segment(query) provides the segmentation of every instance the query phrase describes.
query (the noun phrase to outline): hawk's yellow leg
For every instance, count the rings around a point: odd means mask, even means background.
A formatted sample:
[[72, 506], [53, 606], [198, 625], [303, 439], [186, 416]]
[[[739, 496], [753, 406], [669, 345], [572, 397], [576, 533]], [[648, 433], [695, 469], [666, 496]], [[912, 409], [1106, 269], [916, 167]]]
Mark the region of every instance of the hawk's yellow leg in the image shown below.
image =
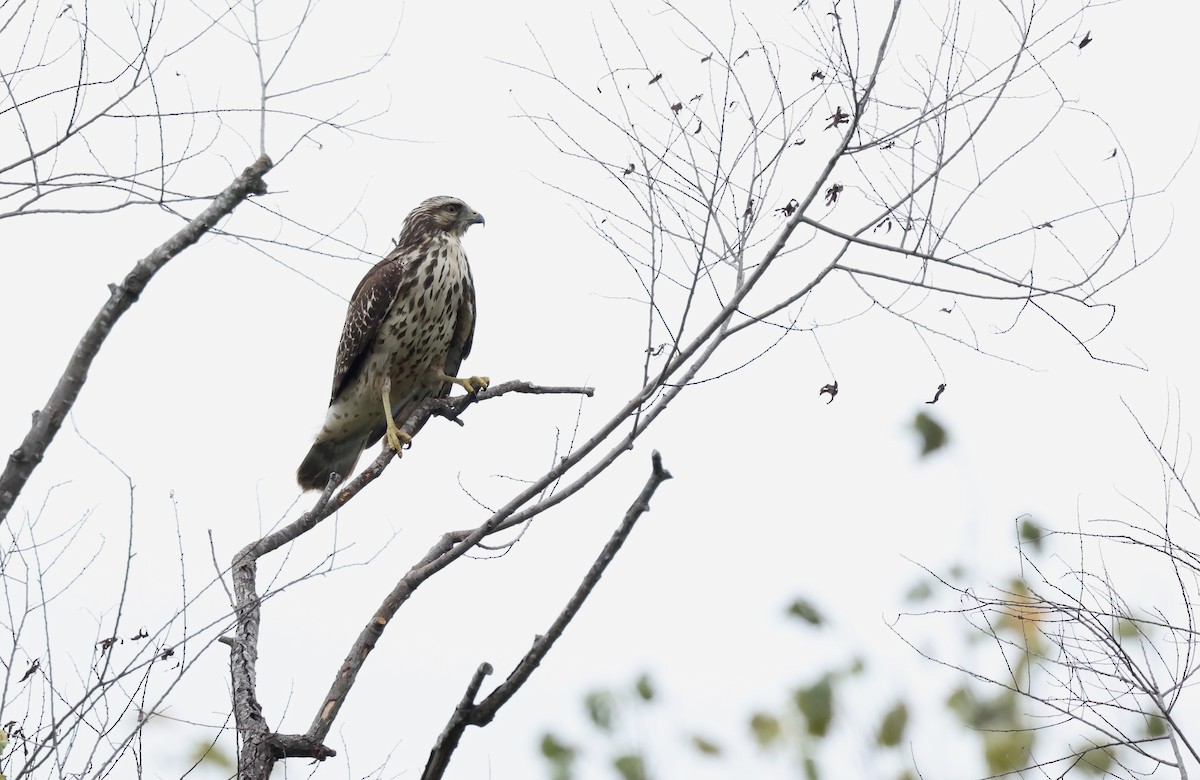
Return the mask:
[[382, 389], [382, 400], [386, 422], [385, 438], [389, 448], [401, 456], [402, 445], [411, 441], [412, 437], [398, 429], [393, 416], [390, 395], [391, 386], [390, 377], [385, 377]]
[[485, 376], [474, 376], [463, 378], [449, 376], [443, 372], [438, 372], [438, 380], [448, 382], [459, 385], [468, 393], [473, 394], [487, 389], [490, 383], [490, 378]]

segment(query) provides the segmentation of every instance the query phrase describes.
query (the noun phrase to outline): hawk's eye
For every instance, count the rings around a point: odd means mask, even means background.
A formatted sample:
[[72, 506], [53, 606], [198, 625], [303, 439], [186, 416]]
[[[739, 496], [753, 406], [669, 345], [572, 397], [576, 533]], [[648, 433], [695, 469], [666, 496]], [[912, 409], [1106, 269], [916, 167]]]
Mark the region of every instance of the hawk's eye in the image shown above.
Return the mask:
[[452, 203], [445, 205], [445, 210], [452, 214], [458, 214], [461, 208], [459, 204]]

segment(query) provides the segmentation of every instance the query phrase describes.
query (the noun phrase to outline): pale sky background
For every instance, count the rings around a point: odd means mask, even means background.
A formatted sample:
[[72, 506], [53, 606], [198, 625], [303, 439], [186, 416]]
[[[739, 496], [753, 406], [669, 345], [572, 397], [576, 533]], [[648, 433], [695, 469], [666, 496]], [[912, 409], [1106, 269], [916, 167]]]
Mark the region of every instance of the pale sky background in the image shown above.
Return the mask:
[[[631, 452], [582, 495], [541, 517], [503, 558], [460, 561], [422, 587], [400, 613], [369, 660], [328, 743], [340, 752], [315, 777], [415, 776], [478, 663], [494, 664], [486, 694], [551, 623], [646, 478], [652, 448], [673, 474], [574, 623], [529, 683], [485, 730], [468, 729], [447, 777], [543, 777], [536, 746], [544, 729], [584, 743], [583, 694], [651, 674], [664, 701], [643, 736], [665, 777], [791, 776], [787, 762], [756, 759], [744, 726], [752, 711], [782, 707], [787, 691], [853, 654], [866, 657], [870, 674], [844, 718], [848, 746], [871, 738], [879, 716], [898, 695], [927, 698], [912, 727], [912, 754], [928, 778], [982, 774], [945, 747], [939, 702], [957, 681], [916, 656], [889, 629], [920, 569], [968, 565], [979, 588], [1015, 571], [1014, 519], [1028, 512], [1047, 527], [1069, 529], [1096, 517], [1141, 518], [1131, 500], [1161, 505], [1159, 469], [1121, 398], [1156, 432], [1182, 411], [1182, 435], [1196, 429], [1196, 253], [1191, 233], [1200, 195], [1196, 163], [1186, 164], [1200, 121], [1192, 90], [1197, 12], [1191, 3], [1130, 3], [1090, 10], [1064, 40], [1091, 30], [1094, 43], [1051, 64], [1058, 88], [1079, 107], [1103, 116], [1121, 141], [1141, 193], [1171, 188], [1137, 203], [1134, 235], [1140, 256], [1158, 256], [1107, 291], [1118, 317], [1092, 347], [1099, 356], [1147, 364], [1146, 372], [1091, 361], [1067, 335], [1036, 319], [986, 343], [1026, 369], [934, 339], [931, 353], [909, 327], [878, 313], [818, 331], [828, 368], [810, 334], [794, 334], [746, 370], [685, 392]], [[520, 111], [581, 120], [564, 94], [504, 62], [543, 66], [534, 32], [561, 76], [589, 95], [604, 74], [592, 21], [608, 44], [619, 36], [606, 3], [461, 3], [320, 7], [280, 78], [295, 86], [363, 67], [396, 36], [389, 57], [363, 79], [289, 103], [317, 115], [353, 101], [379, 139], [319, 133], [268, 175], [270, 208], [366, 251], [359, 262], [279, 247], [269, 256], [214, 236], [169, 263], [105, 344], [77, 406], [9, 519], [40, 514], [38, 538], [49, 539], [85, 520], [49, 578], [57, 589], [72, 584], [51, 612], [58, 675], [70, 680], [111, 626], [132, 527], [135, 553], [121, 635], [159, 627], [179, 609], [181, 560], [192, 597], [213, 580], [209, 534], [219, 561], [312, 503], [297, 497], [293, 474], [322, 418], [347, 296], [415, 203], [433, 194], [457, 194], [488, 218], [466, 236], [480, 310], [469, 373], [597, 389], [581, 408], [581, 434], [608, 418], [640, 382], [645, 317], [629, 267], [587, 229], [581, 209], [547, 183], [597, 199], [616, 196], [596, 169], [556, 154]], [[395, 581], [446, 529], [471, 527], [488, 516], [459, 486], [494, 507], [552, 462], [557, 432], [570, 436], [579, 406], [577, 398], [509, 396], [470, 409], [463, 429], [433, 420], [411, 450], [337, 517], [260, 565], [260, 582], [280, 570], [281, 582], [330, 565], [335, 570], [291, 587], [264, 606], [259, 695], [267, 718], [285, 732], [304, 732], [350, 642]], [[178, 225], [147, 208], [93, 217], [50, 216], [0, 220], [1, 448], [14, 449], [112, 283]], [[186, 769], [186, 746], [215, 735], [229, 709], [226, 648], [205, 644], [195, 666], [147, 736], [150, 776], [174, 777]], [[1096, 122], [1082, 122], [1044, 142], [1045, 176], [1030, 174], [988, 194], [1004, 216], [1029, 208], [1028, 224], [1087, 200], [1061, 173], [1065, 167], [1089, 182], [1113, 145]], [[258, 82], [252, 58], [231, 35], [213, 35], [164, 67], [159, 88], [172, 105], [253, 106]], [[685, 29], [637, 3], [618, 3], [621, 14], [684, 94], [701, 65], [679, 45]], [[256, 156], [255, 122], [231, 115], [234, 129], [178, 187], [215, 192]], [[770, 40], [794, 42], [792, 2], [737, 4]], [[951, 446], [922, 462], [909, 421], [928, 408], [949, 428]], [[900, 625], [918, 645], [954, 648], [962, 625], [947, 617]], [[833, 619], [819, 636], [781, 618], [787, 603], [803, 594]], [[712, 767], [685, 757], [691, 732], [718, 739], [732, 754]], [[249, 203], [224, 228], [270, 235], [277, 224]], [[201, 19], [191, 6], [170, 6], [165, 34], [183, 42]], [[214, 587], [188, 613], [191, 630], [220, 617], [225, 594]], [[283, 121], [268, 129], [267, 150], [278, 160], [296, 133]], [[695, 10], [722, 42], [727, 11], [715, 4]], [[815, 158], [834, 141], [815, 120], [807, 132]], [[976, 46], [1007, 42], [1007, 31], [976, 29]], [[836, 377], [842, 393], [827, 406], [816, 389]], [[973, 303], [980, 330], [1006, 318]], [[1157, 599], [1153, 575], [1138, 571], [1135, 586]], [[941, 380], [950, 386], [935, 408], [922, 405]], [[285, 224], [281, 239], [317, 240]], [[294, 778], [314, 771], [298, 761], [285, 768]], [[627, 149], [598, 149], [620, 163]], [[799, 196], [809, 181], [781, 184]], [[582, 777], [606, 776], [597, 762]]]

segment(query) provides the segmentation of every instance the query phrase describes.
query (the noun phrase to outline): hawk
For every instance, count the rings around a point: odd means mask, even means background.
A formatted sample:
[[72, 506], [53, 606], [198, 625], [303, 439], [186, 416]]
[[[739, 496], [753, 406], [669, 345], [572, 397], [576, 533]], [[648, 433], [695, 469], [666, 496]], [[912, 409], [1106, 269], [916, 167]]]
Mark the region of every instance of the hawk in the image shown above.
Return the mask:
[[424, 399], [447, 396], [454, 383], [473, 393], [488, 387], [488, 377], [457, 378], [456, 373], [471, 349], [475, 322], [475, 294], [471, 272], [460, 240], [470, 226], [484, 223], [484, 218], [457, 197], [440, 196], [425, 200], [407, 216], [395, 248], [366, 274], [351, 297], [337, 352], [330, 403], [323, 427], [298, 470], [296, 479], [303, 490], [324, 489], [332, 472], [346, 477], [353, 469], [363, 450], [386, 436], [387, 446], [396, 451], [411, 438], [397, 428], [396, 419], [403, 423]]

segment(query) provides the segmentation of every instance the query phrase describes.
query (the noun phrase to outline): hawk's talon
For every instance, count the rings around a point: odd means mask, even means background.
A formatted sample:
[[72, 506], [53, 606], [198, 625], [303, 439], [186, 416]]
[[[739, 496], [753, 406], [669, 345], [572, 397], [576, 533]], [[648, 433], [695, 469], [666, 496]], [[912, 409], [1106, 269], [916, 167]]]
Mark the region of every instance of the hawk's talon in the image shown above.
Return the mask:
[[411, 443], [412, 437], [395, 426], [394, 421], [389, 420], [389, 424], [385, 433], [386, 442], [389, 449], [396, 453], [398, 457], [402, 455], [402, 450]]
[[440, 378], [444, 381], [459, 385], [469, 394], [474, 394], [488, 389], [490, 382], [490, 378], [485, 376], [473, 376], [464, 378], [454, 377], [442, 374]]
[[392, 413], [390, 396], [391, 384], [390, 377], [385, 377], [382, 387], [381, 398], [383, 405], [386, 423], [385, 432], [386, 443], [389, 449], [396, 453], [398, 457], [402, 455], [401, 451], [404, 445], [410, 443], [412, 439], [410, 435], [400, 430], [396, 424]]

